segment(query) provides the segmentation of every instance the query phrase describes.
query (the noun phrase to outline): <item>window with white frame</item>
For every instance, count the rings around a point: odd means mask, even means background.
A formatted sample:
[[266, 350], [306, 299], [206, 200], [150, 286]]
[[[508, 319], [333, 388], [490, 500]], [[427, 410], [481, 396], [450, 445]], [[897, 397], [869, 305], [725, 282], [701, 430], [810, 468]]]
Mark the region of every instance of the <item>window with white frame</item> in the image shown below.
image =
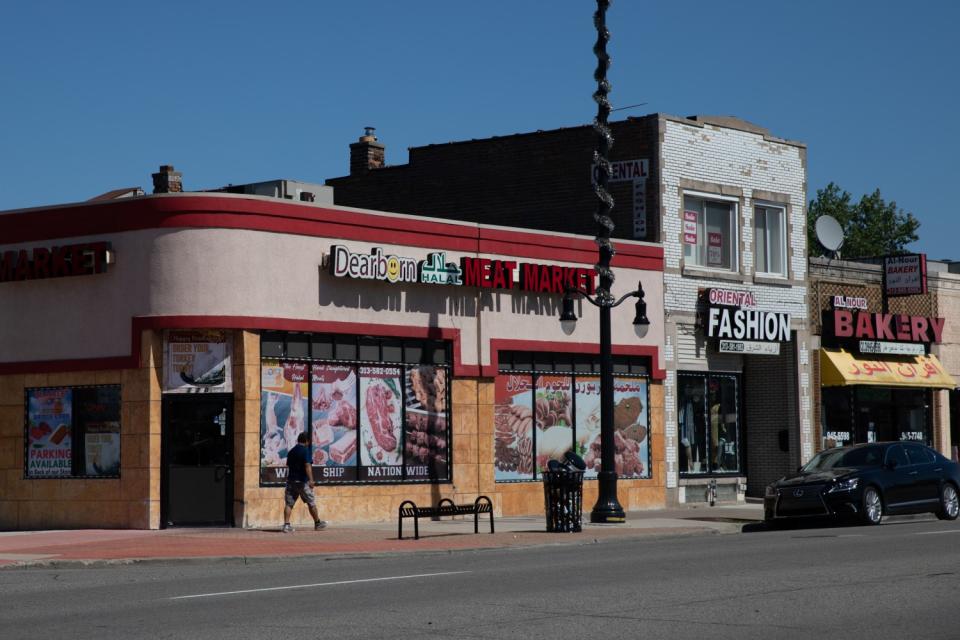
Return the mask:
[[754, 217], [755, 269], [757, 273], [781, 276], [786, 276], [786, 231], [785, 210], [781, 207], [765, 205], [756, 205], [754, 209]]
[[692, 195], [685, 195], [682, 217], [682, 239], [684, 247], [684, 264], [713, 269], [735, 270], [737, 266], [736, 241], [737, 233], [737, 213], [735, 201], [708, 198]]

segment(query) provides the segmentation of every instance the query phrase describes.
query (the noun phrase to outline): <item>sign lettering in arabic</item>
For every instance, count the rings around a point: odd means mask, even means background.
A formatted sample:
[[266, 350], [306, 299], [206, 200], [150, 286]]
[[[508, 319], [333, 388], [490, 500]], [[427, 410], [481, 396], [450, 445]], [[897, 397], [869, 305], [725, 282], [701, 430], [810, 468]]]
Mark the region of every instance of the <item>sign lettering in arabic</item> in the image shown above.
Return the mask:
[[859, 349], [861, 353], [870, 354], [899, 355], [925, 355], [925, 346], [921, 343], [910, 343], [888, 342], [861, 340], [859, 343]]
[[747, 355], [779, 355], [780, 351], [780, 342], [766, 342], [735, 340], [720, 340], [718, 346], [719, 353], [737, 353]]
[[87, 275], [106, 272], [108, 261], [113, 259], [109, 242], [96, 242], [50, 247], [35, 247], [30, 250], [8, 251], [0, 254], [0, 282], [18, 281]]
[[926, 254], [911, 254], [899, 256], [886, 256], [883, 263], [885, 288], [887, 296], [897, 296], [923, 294], [927, 292]]

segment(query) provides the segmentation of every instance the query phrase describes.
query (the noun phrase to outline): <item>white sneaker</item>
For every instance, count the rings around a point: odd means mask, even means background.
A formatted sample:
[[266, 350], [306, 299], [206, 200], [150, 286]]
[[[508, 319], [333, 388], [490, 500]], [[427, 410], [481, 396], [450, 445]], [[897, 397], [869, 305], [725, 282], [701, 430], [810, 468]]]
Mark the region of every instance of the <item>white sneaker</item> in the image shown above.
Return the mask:
[[294, 531], [293, 527], [288, 523], [285, 523], [282, 528], [281, 531], [283, 533], [293, 533]]
[[325, 529], [327, 525], [326, 521], [319, 520], [315, 522], [315, 530], [319, 531]]

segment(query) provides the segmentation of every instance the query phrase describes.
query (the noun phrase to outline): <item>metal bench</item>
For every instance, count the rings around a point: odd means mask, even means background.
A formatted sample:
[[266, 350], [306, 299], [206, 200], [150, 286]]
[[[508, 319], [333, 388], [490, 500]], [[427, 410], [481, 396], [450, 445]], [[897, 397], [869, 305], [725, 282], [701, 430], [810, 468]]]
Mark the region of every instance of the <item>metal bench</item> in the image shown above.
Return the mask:
[[407, 500], [400, 504], [398, 512], [398, 539], [403, 539], [403, 519], [408, 518], [414, 518], [414, 538], [419, 540], [419, 518], [424, 517], [435, 518], [447, 516], [466, 515], [474, 515], [474, 533], [479, 533], [479, 515], [483, 513], [490, 513], [490, 533], [494, 534], [494, 519], [492, 501], [486, 496], [479, 496], [473, 504], [456, 504], [448, 498], [441, 499], [436, 507], [420, 508], [413, 501]]

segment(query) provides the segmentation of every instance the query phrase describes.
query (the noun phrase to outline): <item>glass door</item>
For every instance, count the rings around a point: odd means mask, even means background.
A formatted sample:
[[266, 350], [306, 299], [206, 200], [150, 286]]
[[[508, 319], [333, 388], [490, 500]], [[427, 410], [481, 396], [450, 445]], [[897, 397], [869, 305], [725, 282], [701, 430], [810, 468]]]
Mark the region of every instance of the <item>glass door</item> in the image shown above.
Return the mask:
[[204, 396], [184, 395], [180, 396], [165, 396], [163, 404], [163, 440], [162, 521], [165, 526], [232, 526], [233, 472], [232, 395], [216, 395]]

